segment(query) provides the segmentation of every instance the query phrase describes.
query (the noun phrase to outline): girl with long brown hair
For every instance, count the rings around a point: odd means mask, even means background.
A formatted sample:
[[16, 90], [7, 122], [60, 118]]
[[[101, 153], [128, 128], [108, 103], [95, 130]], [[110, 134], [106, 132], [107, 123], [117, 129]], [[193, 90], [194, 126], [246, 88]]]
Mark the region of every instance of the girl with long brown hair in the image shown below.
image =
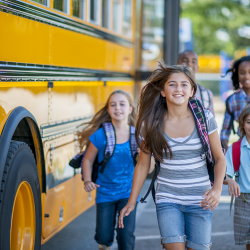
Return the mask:
[[[108, 99], [105, 105], [93, 118], [87, 125], [85, 129], [79, 134], [79, 138], [81, 146], [88, 145], [88, 149], [83, 161], [83, 169], [84, 187], [87, 193], [96, 189], [96, 207], [97, 211], [95, 239], [99, 246], [99, 249], [105, 250], [109, 250], [113, 242], [116, 217], [127, 202], [131, 191], [134, 168], [134, 162], [131, 154], [130, 139], [130, 126], [134, 126], [136, 118], [135, 112], [131, 98], [127, 93], [121, 90], [117, 90], [112, 93]], [[102, 174], [99, 167], [98, 177], [95, 184], [91, 179], [92, 167], [96, 157], [98, 154], [98, 162], [102, 162], [104, 158], [104, 154], [107, 142], [107, 139], [103, 127], [100, 128], [101, 124], [111, 122], [115, 132], [116, 142], [112, 157], [108, 161]], [[126, 226], [126, 230], [117, 229], [117, 242], [120, 250], [133, 250], [135, 242], [134, 229], [135, 231], [135, 209], [127, 218], [125, 222]]]
[[153, 153], [156, 160], [160, 162], [160, 172], [157, 178], [156, 197], [155, 195], [157, 216], [162, 242], [166, 250], [184, 250], [186, 245], [189, 250], [194, 249], [210, 249], [211, 241], [212, 215], [211, 210], [215, 209], [219, 203], [226, 166], [225, 158], [222, 151], [216, 123], [214, 118], [210, 111], [204, 110], [207, 122], [207, 127], [212, 154], [215, 161], [214, 171], [215, 177], [214, 184], [212, 188], [210, 182], [205, 158], [201, 157], [204, 152], [192, 113], [188, 106], [189, 99], [194, 97], [197, 87], [192, 71], [187, 66], [164, 66], [160, 64], [158, 69], [154, 71], [148, 82], [142, 90], [140, 98], [138, 120], [136, 126], [136, 138], [138, 142], [141, 136], [141, 142], [140, 146], [141, 150], [140, 157], [135, 169], [131, 194], [127, 204], [120, 213], [119, 222], [119, 227], [124, 228], [123, 218], [129, 215], [135, 207], [137, 199], [147, 175], [150, 164], [150, 158]]

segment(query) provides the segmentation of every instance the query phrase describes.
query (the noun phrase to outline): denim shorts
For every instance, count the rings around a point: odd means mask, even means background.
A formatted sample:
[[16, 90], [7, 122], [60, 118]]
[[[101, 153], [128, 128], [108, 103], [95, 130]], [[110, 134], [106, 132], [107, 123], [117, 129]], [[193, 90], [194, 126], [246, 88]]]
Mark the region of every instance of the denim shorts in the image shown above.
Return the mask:
[[187, 206], [171, 203], [160, 203], [156, 205], [157, 216], [162, 242], [163, 244], [172, 243], [178, 243], [176, 242], [186, 243], [186, 246], [193, 249], [202, 250], [206, 250], [211, 249], [211, 245], [212, 217], [212, 212], [208, 210], [204, 210], [201, 206]]

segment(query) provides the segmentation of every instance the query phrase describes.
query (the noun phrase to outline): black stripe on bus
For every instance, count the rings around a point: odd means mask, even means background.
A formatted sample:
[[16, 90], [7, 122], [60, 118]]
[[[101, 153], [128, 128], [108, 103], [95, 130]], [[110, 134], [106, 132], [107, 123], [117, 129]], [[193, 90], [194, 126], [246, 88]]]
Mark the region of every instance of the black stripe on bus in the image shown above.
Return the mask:
[[17, 0], [0, 0], [0, 11], [26, 18], [36, 21], [62, 28], [98, 38], [113, 42], [121, 45], [127, 47], [131, 48], [133, 43], [129, 40], [113, 35], [109, 33], [76, 21], [69, 18], [45, 9], [40, 8], [31, 4], [27, 3]]
[[112, 81], [116, 80], [119, 81], [132, 81], [132, 76], [128, 73], [119, 72], [96, 70], [79, 68], [61, 67], [51, 66], [47, 65], [29, 64], [22, 63], [4, 62], [0, 62], [0, 80], [3, 81]]

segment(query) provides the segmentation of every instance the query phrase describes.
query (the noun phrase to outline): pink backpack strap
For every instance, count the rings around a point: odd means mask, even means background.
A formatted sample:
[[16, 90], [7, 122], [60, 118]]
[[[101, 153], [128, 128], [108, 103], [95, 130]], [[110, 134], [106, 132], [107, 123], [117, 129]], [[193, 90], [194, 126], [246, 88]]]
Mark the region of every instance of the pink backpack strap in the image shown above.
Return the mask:
[[232, 148], [232, 155], [233, 161], [234, 171], [237, 172], [239, 171], [240, 164], [240, 160], [241, 146], [241, 142], [242, 140], [241, 139], [237, 141], [238, 142], [233, 143]]

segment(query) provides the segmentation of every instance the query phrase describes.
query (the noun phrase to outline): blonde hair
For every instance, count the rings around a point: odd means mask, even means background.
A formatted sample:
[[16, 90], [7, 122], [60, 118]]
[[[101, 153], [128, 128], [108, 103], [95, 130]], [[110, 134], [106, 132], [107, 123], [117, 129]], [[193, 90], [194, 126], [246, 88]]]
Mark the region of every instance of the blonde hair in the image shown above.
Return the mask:
[[246, 134], [245, 129], [244, 131], [244, 126], [245, 120], [248, 115], [250, 115], [250, 104], [247, 104], [243, 109], [241, 113], [238, 118], [239, 125], [239, 129], [241, 138], [243, 138]]
[[80, 147], [81, 149], [84, 145], [88, 145], [89, 141], [89, 137], [100, 128], [101, 124], [108, 122], [111, 122], [111, 118], [108, 112], [108, 109], [111, 96], [115, 94], [122, 94], [126, 97], [128, 101], [130, 106], [132, 107], [132, 111], [129, 115], [128, 120], [128, 124], [131, 126], [135, 126], [136, 119], [137, 117], [134, 105], [132, 99], [129, 94], [122, 90], [117, 90], [113, 92], [112, 92], [108, 98], [106, 103], [105, 106], [96, 113], [90, 122], [84, 123], [79, 126], [85, 126], [85, 128], [77, 133]]

